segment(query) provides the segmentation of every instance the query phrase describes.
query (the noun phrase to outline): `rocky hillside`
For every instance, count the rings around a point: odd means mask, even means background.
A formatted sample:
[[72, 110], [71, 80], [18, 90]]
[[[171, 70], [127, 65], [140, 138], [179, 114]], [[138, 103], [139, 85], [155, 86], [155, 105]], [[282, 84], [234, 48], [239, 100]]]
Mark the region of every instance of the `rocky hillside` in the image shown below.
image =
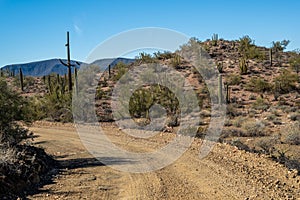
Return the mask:
[[[270, 49], [256, 46], [245, 36], [237, 41], [215, 40], [208, 40], [204, 42], [194, 41], [202, 46], [214, 61], [222, 76], [224, 87], [228, 85], [228, 96], [224, 95], [223, 103], [227, 102], [227, 117], [220, 142], [228, 143], [251, 152], [267, 154], [272, 158], [284, 164], [289, 168], [300, 169], [300, 135], [299, 131], [300, 115], [299, 110], [300, 106], [299, 61], [299, 54], [294, 52], [284, 52], [283, 49], [275, 46], [272, 50], [272, 63], [270, 59]], [[172, 68], [176, 70], [186, 78], [196, 91], [201, 109], [201, 120], [199, 124], [198, 137], [202, 137], [210, 121], [210, 108], [211, 104], [208, 91], [202, 78], [193, 65], [174, 53], [164, 52], [153, 55], [141, 54], [140, 58], [130, 64], [118, 63], [111, 71], [111, 75], [107, 70], [100, 78], [96, 94], [96, 111], [100, 121], [112, 121], [111, 96], [116, 83], [130, 69], [136, 68], [147, 63], [159, 63]], [[168, 118], [165, 130], [170, 131], [181, 123], [178, 119], [178, 107], [176, 107], [176, 100], [168, 90], [159, 86], [145, 86], [140, 89], [142, 99], [135, 93], [131, 106], [131, 113], [137, 122], [142, 124], [149, 123], [148, 112], [149, 106], [155, 103], [153, 96], [160, 99], [159, 103], [168, 109]], [[46, 95], [50, 92], [46, 82], [38, 77], [22, 94], [29, 96], [38, 94]], [[63, 116], [67, 116], [62, 112], [57, 112]], [[138, 107], [138, 101], [143, 107]], [[159, 90], [164, 95], [159, 95]], [[62, 94], [57, 93], [57, 97]]]
[[[300, 114], [299, 110], [300, 106], [300, 85], [298, 72], [300, 63], [296, 63], [299, 55], [294, 52], [285, 52], [272, 49], [272, 64], [270, 58], [270, 51], [268, 48], [255, 46], [254, 43], [250, 45], [249, 55], [245, 59], [242, 53], [242, 41], [229, 41], [223, 40], [213, 41], [209, 40], [204, 42], [199, 42], [214, 60], [222, 75], [224, 86], [228, 85], [229, 94], [227, 108], [227, 118], [220, 141], [234, 145], [251, 152], [256, 152], [270, 155], [273, 159], [286, 164], [287, 167], [300, 169], [299, 160], [300, 162], [300, 134], [299, 130]], [[144, 63], [151, 62], [155, 62], [175, 68], [179, 72], [192, 84], [199, 97], [199, 105], [202, 105], [201, 114], [202, 120], [200, 121], [199, 138], [207, 127], [210, 120], [210, 106], [209, 95], [200, 74], [196, 72], [195, 68], [181, 57], [179, 60], [175, 54], [163, 53], [154, 56], [146, 55], [136, 62], [126, 67], [127, 69], [135, 68]], [[108, 121], [112, 120], [110, 104], [112, 91], [121, 73], [125, 73], [124, 66], [112, 70], [112, 75], [104, 74], [101, 79], [96, 95], [97, 103], [97, 111], [100, 121]], [[177, 123], [171, 123], [165, 127], [168, 131], [168, 127]], [[148, 101], [144, 97], [143, 102]]]

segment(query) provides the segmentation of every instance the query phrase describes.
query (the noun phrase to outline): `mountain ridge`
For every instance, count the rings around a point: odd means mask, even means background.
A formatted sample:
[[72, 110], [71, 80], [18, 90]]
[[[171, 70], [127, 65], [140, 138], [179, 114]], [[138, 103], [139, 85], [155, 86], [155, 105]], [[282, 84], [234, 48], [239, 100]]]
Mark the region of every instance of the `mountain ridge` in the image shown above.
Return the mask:
[[[62, 64], [58, 58], [54, 58], [52, 59], [48, 59], [39, 61], [35, 61], [27, 63], [13, 64], [6, 65], [1, 68], [1, 70], [7, 70], [15, 72], [13, 73], [18, 75], [20, 67], [21, 68], [24, 76], [43, 76], [48, 75], [52, 73], [63, 75], [68, 73], [68, 71], [67, 67]], [[117, 63], [122, 62], [126, 64], [128, 64], [135, 61], [134, 59], [124, 58], [107, 58], [103, 59], [99, 59], [89, 64], [93, 65], [97, 65], [99, 66], [101, 70], [105, 70], [108, 66], [108, 65], [115, 66]], [[76, 63], [84, 64], [88, 64], [80, 61], [72, 60], [71, 61], [71, 64], [78, 68], [81, 66]], [[67, 62], [66, 59], [60, 59], [64, 62]], [[72, 68], [72, 74], [74, 69], [75, 68]]]

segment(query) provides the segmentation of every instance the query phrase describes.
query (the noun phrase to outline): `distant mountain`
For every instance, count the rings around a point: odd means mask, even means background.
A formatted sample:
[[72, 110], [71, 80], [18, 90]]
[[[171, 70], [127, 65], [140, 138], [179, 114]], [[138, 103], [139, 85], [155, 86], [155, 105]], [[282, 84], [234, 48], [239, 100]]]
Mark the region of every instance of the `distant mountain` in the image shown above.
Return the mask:
[[[7, 65], [2, 68], [2, 70], [7, 70], [14, 71], [16, 75], [17, 74], [19, 73], [19, 69], [22, 68], [22, 71], [25, 76], [43, 76], [48, 75], [52, 73], [63, 75], [68, 73], [68, 69], [66, 66], [62, 65], [59, 59], [49, 59], [51, 60], [46, 60], [28, 63], [22, 64], [15, 64]], [[91, 64], [99, 66], [101, 70], [105, 70], [108, 66], [110, 64], [113, 68], [117, 63], [122, 62], [128, 64], [134, 62], [134, 59], [120, 58], [110, 58], [108, 59], [103, 59], [97, 60], [92, 63]], [[71, 61], [71, 64], [74, 64], [77, 68], [81, 68], [78, 64], [79, 62], [82, 66], [87, 64], [82, 62], [76, 61]], [[62, 59], [65, 64], [67, 60]], [[73, 73], [73, 69], [72, 67], [72, 71]]]
[[100, 59], [95, 61], [90, 64], [95, 65], [96, 65], [100, 67], [101, 70], [105, 70], [110, 64], [112, 68], [113, 67], [117, 64], [117, 63], [122, 62], [125, 64], [129, 64], [134, 62], [135, 60], [136, 59], [122, 58], [108, 58], [106, 59]]
[[[68, 73], [68, 68], [62, 64], [61, 63], [58, 59], [49, 59], [51, 60], [47, 60], [34, 62], [22, 64], [17, 64], [7, 65], [2, 68], [3, 70], [7, 70], [14, 71], [16, 75], [17, 74], [19, 73], [19, 69], [22, 68], [22, 71], [25, 76], [41, 76], [48, 75], [52, 73], [56, 73], [62, 75]], [[77, 67], [76, 61], [71, 61], [71, 64], [73, 64]], [[62, 61], [66, 63], [66, 60], [62, 59]], [[81, 64], [83, 62], [77, 62]]]

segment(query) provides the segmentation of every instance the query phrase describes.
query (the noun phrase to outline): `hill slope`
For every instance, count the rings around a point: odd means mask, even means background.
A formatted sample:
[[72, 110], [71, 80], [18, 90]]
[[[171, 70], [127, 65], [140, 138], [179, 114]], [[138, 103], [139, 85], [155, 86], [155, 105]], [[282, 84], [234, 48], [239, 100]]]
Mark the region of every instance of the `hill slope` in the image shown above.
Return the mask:
[[[19, 73], [19, 69], [21, 68], [25, 76], [37, 76], [35, 77], [48, 75], [54, 73], [58, 74], [63, 75], [68, 73], [68, 70], [66, 66], [62, 65], [59, 59], [48, 59], [50, 60], [46, 60], [33, 62], [21, 64], [15, 64], [7, 65], [2, 68], [3, 71], [8, 70], [17, 74]], [[117, 63], [122, 62], [126, 64], [128, 64], [134, 62], [134, 59], [120, 58], [110, 58], [106, 59], [101, 59], [97, 60], [90, 64], [100, 66], [101, 70], [105, 70], [108, 66], [108, 65], [115, 66]], [[73, 64], [77, 67], [81, 67], [76, 63], [85, 64], [83, 62], [71, 60], [71, 64]], [[65, 64], [67, 60], [62, 59]]]

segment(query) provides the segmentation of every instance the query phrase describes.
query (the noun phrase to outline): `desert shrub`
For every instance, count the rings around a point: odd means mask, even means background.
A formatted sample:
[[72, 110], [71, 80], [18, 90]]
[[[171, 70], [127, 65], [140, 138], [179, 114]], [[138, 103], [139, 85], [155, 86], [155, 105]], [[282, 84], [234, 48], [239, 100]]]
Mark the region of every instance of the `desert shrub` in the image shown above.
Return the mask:
[[227, 104], [226, 111], [226, 115], [230, 117], [236, 117], [241, 115], [241, 113], [242, 112], [238, 111], [237, 106], [239, 105], [235, 104], [229, 104], [228, 106]]
[[261, 121], [249, 120], [247, 121], [246, 121], [242, 124], [242, 128], [244, 131], [244, 137], [255, 137], [264, 136], [266, 135], [265, 130], [265, 126]]
[[255, 46], [254, 41], [250, 37], [246, 35], [241, 38], [240, 37], [239, 44], [239, 52], [242, 56], [243, 58], [248, 59], [264, 59], [265, 56], [264, 55], [260, 50], [259, 48]]
[[276, 115], [272, 114], [270, 114], [265, 118], [270, 121], [274, 121], [276, 119]]
[[236, 138], [234, 139], [229, 143], [234, 146], [235, 146], [239, 149], [241, 150], [250, 151], [250, 149], [247, 145], [240, 141], [240, 139]]
[[[31, 86], [34, 86], [35, 82], [35, 78], [31, 76], [23, 76], [23, 86], [25, 89]], [[18, 88], [22, 87], [21, 86], [20, 76], [18, 75], [16, 75], [13, 80], [14, 87], [15, 85]]]
[[106, 95], [106, 94], [102, 89], [98, 87], [96, 91], [95, 98], [97, 99], [101, 99], [105, 97]]
[[154, 57], [159, 60], [165, 60], [170, 59], [174, 57], [174, 54], [168, 51], [161, 52], [159, 51], [154, 53]]
[[247, 35], [245, 37], [244, 35], [241, 39], [240, 37], [239, 44], [239, 53], [244, 57], [247, 59], [248, 59], [248, 52], [250, 48], [250, 47], [254, 45], [254, 43], [251, 38]]
[[284, 128], [286, 129], [282, 130], [285, 131], [286, 134], [285, 143], [295, 145], [300, 145], [300, 123], [298, 122], [296, 122], [292, 124]]
[[24, 85], [27, 86], [33, 86], [35, 82], [35, 78], [30, 76], [26, 76], [25, 78], [24, 76]]
[[242, 137], [244, 134], [244, 130], [240, 129], [242, 128], [231, 127], [229, 128], [223, 129], [222, 131], [221, 138], [237, 137]]
[[1, 143], [8, 146], [14, 146], [29, 138], [29, 132], [28, 130], [23, 128], [16, 123], [12, 122], [11, 121], [10, 125], [1, 128], [3, 129], [0, 132], [0, 143]]
[[230, 85], [239, 85], [241, 82], [241, 77], [242, 76], [238, 75], [232, 74], [234, 75], [230, 75], [227, 80], [227, 83]]
[[0, 147], [0, 166], [5, 164], [5, 165], [9, 164], [13, 164], [17, 159], [17, 153], [15, 148], [8, 148], [1, 146]]
[[47, 117], [47, 112], [46, 108], [47, 106], [43, 100], [42, 97], [34, 96], [28, 98], [28, 104], [26, 108], [25, 107], [26, 114], [27, 112], [26, 117], [27, 121], [32, 121], [39, 120], [43, 119]]
[[244, 117], [240, 117], [240, 116], [234, 119], [236, 120], [233, 121], [233, 125], [236, 127], [241, 127], [243, 122], [247, 119]]
[[292, 71], [287, 70], [283, 70], [281, 74], [275, 78], [275, 83], [274, 92], [278, 92], [282, 94], [288, 93], [289, 92], [295, 89], [296, 85], [297, 80], [298, 82], [298, 78], [297, 74], [290, 72]]
[[256, 100], [256, 95], [252, 94], [250, 94], [249, 99], [250, 100]]
[[0, 92], [1, 90], [0, 97], [0, 142], [9, 145], [15, 145], [19, 143], [28, 137], [28, 131], [20, 127], [16, 122], [18, 120], [22, 120], [26, 119], [26, 115], [24, 111], [24, 107], [26, 106], [27, 102], [19, 95], [11, 90], [3, 79], [0, 79]]
[[273, 41], [272, 44], [272, 49], [275, 53], [280, 52], [286, 49], [286, 48], [290, 42], [289, 40], [284, 40], [280, 41]]
[[268, 102], [262, 98], [260, 97], [259, 96], [253, 104], [252, 103], [252, 108], [256, 110], [264, 110], [264, 111], [268, 109], [270, 106]]
[[141, 62], [144, 63], [153, 63], [157, 62], [157, 59], [150, 54], [143, 52], [141, 53], [140, 53], [138, 57], [137, 56], [136, 60]]
[[128, 69], [127, 65], [122, 62], [120, 62], [116, 64], [114, 68], [114, 69], [116, 72], [112, 78], [113, 81], [118, 81], [128, 70]]
[[259, 140], [256, 144], [256, 146], [260, 147], [262, 149], [263, 153], [268, 154], [272, 154], [274, 152], [275, 148], [274, 145], [278, 142], [273, 138], [263, 138]]
[[171, 63], [172, 67], [177, 68], [180, 66], [181, 62], [181, 58], [178, 54], [174, 54], [176, 55], [172, 58], [171, 59]]
[[171, 120], [170, 124], [174, 124], [174, 127], [177, 123], [177, 113], [179, 113], [179, 104], [178, 100], [175, 96], [175, 94], [165, 87], [160, 85], [153, 85], [149, 88], [141, 88], [133, 92], [133, 93], [130, 99], [129, 106], [129, 112], [133, 118], [149, 118], [149, 111], [151, 107], [155, 104], [157, 104], [161, 105], [165, 109], [169, 119], [171, 119]]
[[22, 108], [26, 102], [23, 98], [9, 88], [4, 79], [0, 79], [0, 92], [1, 90], [0, 97], [0, 107], [1, 105], [0, 114], [0, 126], [2, 127], [11, 122], [11, 121], [20, 120], [24, 118], [24, 113]]
[[256, 59], [263, 60], [265, 59], [265, 55], [264, 54], [259, 48], [255, 46], [251, 46], [249, 49], [248, 54], [249, 59]]
[[247, 82], [246, 89], [253, 92], [263, 92], [261, 93], [265, 92], [273, 90], [272, 89], [272, 85], [268, 82], [261, 78], [258, 78], [252, 77], [249, 82], [248, 84]]
[[289, 120], [290, 119], [293, 121], [300, 121], [300, 113], [296, 112], [293, 112], [295, 113], [291, 113], [289, 116]]
[[297, 54], [289, 60], [289, 62], [293, 70], [296, 70], [294, 71], [298, 74], [300, 71], [300, 56], [297, 52]]
[[66, 78], [55, 76], [57, 75], [52, 75], [46, 82], [48, 88], [48, 92], [42, 97], [33, 97], [29, 98], [29, 102], [26, 108], [27, 113], [31, 114], [27, 116], [31, 120], [39, 120], [46, 119], [50, 121], [70, 122], [73, 120], [71, 106], [72, 108], [72, 94], [67, 91], [67, 82]]
[[47, 114], [47, 117], [52, 118], [50, 119], [54, 121], [67, 122], [71, 122], [72, 120], [72, 112], [71, 108], [72, 100], [72, 96], [70, 93], [67, 93], [63, 94], [59, 94], [61, 95], [53, 94], [46, 95], [44, 101], [44, 105], [46, 105], [45, 110]]

